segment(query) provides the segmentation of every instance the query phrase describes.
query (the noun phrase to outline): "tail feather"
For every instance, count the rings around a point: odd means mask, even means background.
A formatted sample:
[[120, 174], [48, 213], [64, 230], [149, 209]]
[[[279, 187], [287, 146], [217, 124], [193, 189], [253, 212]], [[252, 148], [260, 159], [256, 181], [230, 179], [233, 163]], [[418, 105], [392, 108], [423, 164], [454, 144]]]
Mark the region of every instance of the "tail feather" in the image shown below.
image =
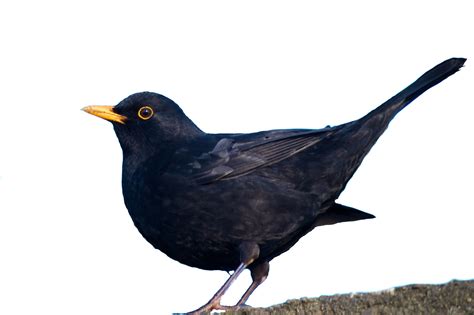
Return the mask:
[[346, 124], [346, 128], [341, 129], [343, 136], [341, 140], [348, 142], [358, 144], [352, 148], [359, 152], [364, 156], [370, 149], [386, 129], [395, 115], [419, 96], [429, 89], [458, 71], [463, 65], [466, 60], [465, 58], [451, 58], [439, 64], [424, 74], [412, 84], [360, 119]]
[[400, 111], [418, 97], [426, 91], [460, 70], [460, 69], [464, 64], [466, 60], [465, 58], [451, 58], [441, 63], [425, 73], [418, 79], [406, 88], [385, 102], [377, 108], [365, 116], [364, 118], [369, 118], [374, 115], [379, 113], [383, 113], [391, 119]]
[[334, 224], [353, 221], [369, 219], [375, 218], [375, 216], [357, 209], [346, 206], [336, 203], [334, 203], [327, 211], [323, 213], [318, 215], [315, 226], [331, 225]]
[[318, 182], [324, 182], [324, 179], [331, 179], [330, 183], [324, 184], [329, 188], [328, 196], [338, 196], [343, 190], [349, 180], [360, 165], [367, 154], [386, 129], [391, 121], [397, 113], [428, 89], [434, 86], [458, 71], [463, 65], [466, 59], [462, 58], [452, 58], [441, 63], [424, 74], [416, 81], [362, 118], [340, 126], [339, 125], [337, 130], [318, 144], [318, 156], [320, 160], [325, 160], [324, 166], [324, 170], [320, 170], [321, 174], [327, 174]]

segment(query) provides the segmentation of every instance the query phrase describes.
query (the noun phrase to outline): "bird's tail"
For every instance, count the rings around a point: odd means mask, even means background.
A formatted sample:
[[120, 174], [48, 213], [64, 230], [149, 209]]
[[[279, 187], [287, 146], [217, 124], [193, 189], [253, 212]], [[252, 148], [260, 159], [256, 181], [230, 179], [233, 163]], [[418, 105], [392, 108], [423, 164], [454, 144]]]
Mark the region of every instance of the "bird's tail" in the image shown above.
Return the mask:
[[340, 176], [331, 175], [324, 178], [331, 178], [335, 181], [327, 186], [333, 189], [329, 195], [339, 194], [344, 188], [346, 184], [360, 165], [363, 159], [386, 129], [393, 117], [411, 102], [430, 88], [434, 86], [458, 71], [463, 65], [466, 59], [462, 58], [452, 58], [441, 63], [422, 75], [419, 79], [378, 107], [360, 119], [340, 126], [330, 135], [318, 144], [318, 151], [320, 160], [330, 156], [331, 161], [326, 161], [325, 165], [325, 170], [319, 170], [323, 174], [335, 172]]
[[362, 123], [380, 114], [384, 116], [383, 118], [388, 124], [393, 117], [404, 108], [419, 96], [432, 87], [436, 85], [458, 71], [462, 67], [466, 60], [465, 58], [451, 58], [439, 64], [424, 74], [418, 79], [406, 88], [369, 113], [360, 120]]

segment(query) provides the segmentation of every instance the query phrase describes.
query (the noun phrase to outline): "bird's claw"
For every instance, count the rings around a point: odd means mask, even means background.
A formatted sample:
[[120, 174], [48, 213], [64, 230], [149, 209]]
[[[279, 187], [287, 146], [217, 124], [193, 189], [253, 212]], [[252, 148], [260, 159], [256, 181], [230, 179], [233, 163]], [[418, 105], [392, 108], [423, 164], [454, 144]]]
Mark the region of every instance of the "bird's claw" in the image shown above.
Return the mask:
[[208, 304], [201, 307], [200, 308], [185, 314], [188, 315], [198, 315], [209, 314], [213, 311], [236, 311], [241, 310], [246, 308], [250, 308], [252, 307], [248, 305], [244, 303], [245, 304], [237, 304], [233, 306], [221, 305], [219, 301], [216, 303]]

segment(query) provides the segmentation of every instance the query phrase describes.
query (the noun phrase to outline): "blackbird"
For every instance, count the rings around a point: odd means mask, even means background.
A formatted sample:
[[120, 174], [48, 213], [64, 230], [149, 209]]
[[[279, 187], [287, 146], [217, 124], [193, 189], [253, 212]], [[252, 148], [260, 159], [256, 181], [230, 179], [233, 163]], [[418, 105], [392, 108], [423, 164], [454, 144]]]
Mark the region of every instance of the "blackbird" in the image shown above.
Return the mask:
[[[115, 131], [123, 151], [122, 187], [125, 204], [136, 227], [146, 240], [171, 258], [189, 266], [210, 270], [234, 271], [226, 282], [206, 304], [191, 313], [197, 314], [217, 309], [237, 309], [244, 306], [250, 295], [267, 278], [270, 260], [290, 249], [300, 238], [318, 226], [374, 218], [371, 214], [337, 203], [337, 199], [363, 159], [397, 113], [421, 94], [459, 70], [465, 62], [465, 58], [452, 58], [436, 66], [402, 91], [362, 118], [341, 125], [319, 129], [295, 129], [263, 131], [249, 134], [209, 134], [202, 131], [187, 117], [176, 103], [161, 94], [144, 92], [131, 95], [115, 106], [87, 106], [84, 111], [112, 122]], [[232, 283], [246, 267], [250, 270], [253, 282], [235, 306], [220, 305], [221, 298]]]

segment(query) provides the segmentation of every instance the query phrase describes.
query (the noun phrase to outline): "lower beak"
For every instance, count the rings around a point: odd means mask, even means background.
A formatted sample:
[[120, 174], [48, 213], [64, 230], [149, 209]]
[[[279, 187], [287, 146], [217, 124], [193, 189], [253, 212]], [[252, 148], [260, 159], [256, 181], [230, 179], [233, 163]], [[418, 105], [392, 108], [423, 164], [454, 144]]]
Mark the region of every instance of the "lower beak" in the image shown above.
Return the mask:
[[82, 110], [88, 113], [104, 119], [112, 122], [116, 122], [124, 125], [128, 117], [115, 113], [113, 109], [115, 107], [111, 106], [88, 106], [83, 108], [82, 109]]

